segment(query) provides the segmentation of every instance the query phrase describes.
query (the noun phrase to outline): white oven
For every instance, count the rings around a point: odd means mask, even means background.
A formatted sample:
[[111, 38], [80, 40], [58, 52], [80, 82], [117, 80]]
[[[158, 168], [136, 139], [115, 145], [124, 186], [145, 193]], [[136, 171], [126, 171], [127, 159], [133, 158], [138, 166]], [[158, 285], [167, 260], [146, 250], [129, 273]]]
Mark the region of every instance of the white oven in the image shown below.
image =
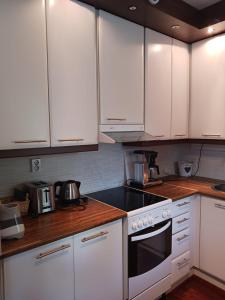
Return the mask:
[[[172, 266], [172, 220], [169, 213], [166, 215], [165, 211], [169, 211], [169, 206], [168, 206], [158, 208], [138, 216], [130, 218], [128, 222], [128, 253], [127, 251], [128, 258], [128, 262], [127, 266], [128, 270], [128, 298], [136, 300], [154, 299], [162, 294], [170, 287]], [[155, 286], [161, 282], [159, 281], [164, 281], [164, 288], [161, 284], [155, 292]]]

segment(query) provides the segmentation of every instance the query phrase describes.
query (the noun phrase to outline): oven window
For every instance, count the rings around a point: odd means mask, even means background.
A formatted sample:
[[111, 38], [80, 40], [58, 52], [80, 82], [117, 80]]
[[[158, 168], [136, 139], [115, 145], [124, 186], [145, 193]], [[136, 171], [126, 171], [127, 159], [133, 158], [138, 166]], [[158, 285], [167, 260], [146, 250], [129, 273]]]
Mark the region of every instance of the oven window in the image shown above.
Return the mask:
[[[151, 270], [157, 266], [161, 263], [171, 254], [172, 238], [172, 219], [159, 223], [152, 227], [150, 227], [129, 236], [128, 241], [128, 274], [129, 278], [135, 276], [140, 275]], [[147, 235], [159, 231], [159, 233], [153, 236], [148, 238]], [[164, 226], [167, 229], [163, 230]]]

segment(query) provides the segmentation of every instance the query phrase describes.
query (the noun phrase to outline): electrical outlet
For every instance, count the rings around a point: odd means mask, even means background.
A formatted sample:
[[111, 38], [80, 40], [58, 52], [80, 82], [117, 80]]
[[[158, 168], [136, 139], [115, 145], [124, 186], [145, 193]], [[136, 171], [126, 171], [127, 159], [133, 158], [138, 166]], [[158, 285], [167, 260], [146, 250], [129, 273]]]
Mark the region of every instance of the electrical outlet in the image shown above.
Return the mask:
[[38, 159], [31, 159], [31, 172], [35, 173], [33, 172], [39, 172], [41, 169], [41, 159], [37, 158]]

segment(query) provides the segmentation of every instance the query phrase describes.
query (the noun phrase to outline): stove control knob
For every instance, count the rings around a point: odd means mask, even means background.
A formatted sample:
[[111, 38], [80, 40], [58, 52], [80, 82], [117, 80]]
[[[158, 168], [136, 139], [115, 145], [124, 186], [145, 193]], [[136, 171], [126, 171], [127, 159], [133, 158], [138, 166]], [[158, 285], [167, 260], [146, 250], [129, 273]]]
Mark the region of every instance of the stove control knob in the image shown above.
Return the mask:
[[139, 220], [138, 224], [138, 228], [142, 228], [143, 226], [143, 221], [141, 220]]
[[149, 225], [152, 225], [153, 223], [153, 217], [151, 216], [149, 216], [148, 221]]
[[169, 217], [168, 216], [168, 211], [164, 210], [162, 213], [162, 217], [165, 218]]
[[172, 213], [171, 210], [168, 209], [167, 211], [168, 217], [171, 217]]
[[144, 226], [147, 226], [148, 224], [148, 219], [146, 218], [144, 218], [143, 222]]
[[133, 230], [137, 230], [138, 228], [138, 226], [136, 222], [132, 223], [132, 228]]

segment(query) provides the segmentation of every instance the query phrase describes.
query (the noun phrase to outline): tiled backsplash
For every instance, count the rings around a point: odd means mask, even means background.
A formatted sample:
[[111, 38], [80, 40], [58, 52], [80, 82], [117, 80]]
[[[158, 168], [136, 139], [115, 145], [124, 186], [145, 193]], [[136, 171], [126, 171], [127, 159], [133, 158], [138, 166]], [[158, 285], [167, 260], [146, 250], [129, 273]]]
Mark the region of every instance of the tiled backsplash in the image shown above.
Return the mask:
[[[204, 145], [202, 150], [202, 154], [200, 164], [199, 170], [196, 176], [200, 176], [212, 178], [225, 180], [225, 146], [223, 145]], [[200, 150], [201, 145], [196, 145], [192, 144], [194, 145], [187, 146], [183, 154], [183, 159], [188, 160], [194, 162], [194, 173], [197, 168], [197, 163], [199, 158]]]
[[[37, 173], [30, 173], [30, 158], [0, 159], [0, 197], [9, 196], [13, 194], [13, 188], [17, 185], [24, 182], [38, 180], [53, 182], [60, 180], [76, 179], [82, 182], [81, 189], [82, 194], [108, 188], [118, 186], [124, 183], [124, 149], [121, 144], [109, 145], [100, 145], [98, 152], [77, 153], [61, 155], [41, 156], [41, 171]], [[184, 152], [185, 145], [173, 145], [169, 146], [151, 147], [150, 150], [154, 150], [159, 152], [158, 160], [157, 161], [160, 167], [161, 173], [163, 175], [174, 173], [174, 162], [180, 159], [180, 155]]]

